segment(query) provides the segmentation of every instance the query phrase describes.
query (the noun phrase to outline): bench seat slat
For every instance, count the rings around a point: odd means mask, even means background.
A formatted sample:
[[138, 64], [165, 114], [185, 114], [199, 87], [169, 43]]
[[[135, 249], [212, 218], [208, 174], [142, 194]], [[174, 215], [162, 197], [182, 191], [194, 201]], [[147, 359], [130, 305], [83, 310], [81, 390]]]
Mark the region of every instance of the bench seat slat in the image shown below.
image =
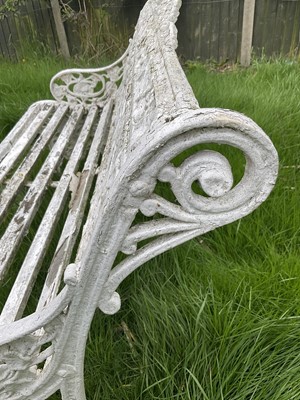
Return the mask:
[[60, 286], [63, 273], [70, 260], [73, 248], [75, 243], [82, 223], [84, 211], [89, 198], [89, 194], [96, 171], [98, 158], [103, 149], [105, 142], [112, 111], [113, 101], [110, 101], [103, 109], [87, 158], [84, 165], [83, 171], [81, 175], [76, 196], [64, 225], [54, 256], [50, 265], [43, 289], [39, 299], [37, 310], [46, 306], [57, 294]]
[[5, 183], [5, 187], [2, 192], [0, 196], [0, 218], [4, 215], [7, 209], [11, 202], [14, 198], [21, 186], [25, 181], [33, 166], [37, 160], [41, 152], [47, 144], [54, 134], [57, 128], [65, 114], [68, 109], [67, 105], [60, 105], [57, 109], [41, 135], [32, 148], [31, 151], [23, 161], [22, 163], [15, 172], [13, 176]]
[[15, 254], [23, 236], [26, 232], [38, 208], [44, 192], [53, 174], [56, 167], [63, 156], [64, 150], [77, 127], [83, 113], [83, 107], [78, 107], [74, 109], [50, 153], [23, 200], [20, 205], [15, 215], [1, 239], [0, 242], [1, 253], [0, 258], [0, 278], [1, 280], [9, 267], [12, 259]]
[[22, 136], [18, 139], [10, 150], [2, 160], [0, 164], [0, 183], [2, 183], [9, 172], [14, 166], [16, 162], [24, 151], [30, 147], [33, 141], [36, 137], [39, 131], [49, 116], [53, 109], [53, 105], [48, 105], [39, 111], [39, 112], [27, 129], [23, 132]]
[[0, 144], [0, 163], [4, 157], [10, 152], [14, 144], [19, 138], [27, 130], [29, 126], [35, 118], [40, 110], [40, 106], [35, 104], [35, 105], [29, 108], [23, 116], [13, 128], [6, 136]]
[[1, 321], [9, 323], [21, 317], [30, 294], [52, 236], [53, 232], [60, 217], [62, 211], [66, 202], [70, 187], [71, 181], [76, 172], [80, 160], [87, 142], [90, 136], [92, 127], [98, 111], [96, 107], [92, 107], [88, 114], [70, 158], [66, 166], [53, 196], [29, 250], [23, 263], [13, 287], [7, 300], [1, 315]]

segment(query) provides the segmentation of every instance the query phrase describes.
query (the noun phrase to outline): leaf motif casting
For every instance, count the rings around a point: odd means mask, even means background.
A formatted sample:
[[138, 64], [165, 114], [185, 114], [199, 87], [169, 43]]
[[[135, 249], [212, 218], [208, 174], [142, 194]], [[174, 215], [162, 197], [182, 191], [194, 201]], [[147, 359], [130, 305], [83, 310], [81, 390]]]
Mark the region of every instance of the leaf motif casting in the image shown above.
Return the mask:
[[[0, 347], [0, 393], [1, 399], [23, 398], [23, 392], [25, 392], [27, 387], [36, 381], [37, 377], [44, 370], [38, 367], [46, 361], [51, 355], [55, 353], [55, 343], [63, 327], [64, 321], [64, 316], [62, 313], [42, 329], [32, 334], [29, 334], [19, 339]], [[41, 346], [48, 345], [44, 351]], [[17, 398], [15, 393], [18, 393]]]
[[64, 101], [68, 103], [72, 106], [79, 104], [87, 106], [95, 105], [103, 107], [106, 103], [116, 91], [118, 87], [118, 82], [122, 79], [124, 62], [127, 56], [128, 52], [127, 50], [122, 57], [114, 63], [104, 68], [92, 69], [72, 69], [61, 71], [52, 78], [50, 85], [51, 92], [54, 98], [59, 101]]

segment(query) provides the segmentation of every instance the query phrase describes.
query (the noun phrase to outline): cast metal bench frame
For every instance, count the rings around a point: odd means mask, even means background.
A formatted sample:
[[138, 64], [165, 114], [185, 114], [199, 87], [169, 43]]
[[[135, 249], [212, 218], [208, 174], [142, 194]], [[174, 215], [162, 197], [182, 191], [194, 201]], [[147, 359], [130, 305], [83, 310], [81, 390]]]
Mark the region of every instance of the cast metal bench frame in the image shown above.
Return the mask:
[[[0, 240], [0, 276], [2, 281], [11, 267], [15, 271], [16, 254], [37, 216], [45, 194], [50, 191], [52, 196], [17, 271], [8, 275], [16, 277], [0, 316], [0, 396], [2, 400], [43, 400], [60, 389], [64, 400], [85, 400], [83, 368], [86, 339], [95, 310], [99, 307], [104, 313], [113, 314], [120, 309], [120, 297], [116, 291], [120, 283], [133, 271], [155, 256], [197, 236], [241, 218], [254, 210], [268, 197], [277, 177], [277, 154], [270, 140], [254, 122], [239, 113], [220, 109], [204, 109], [199, 107], [176, 56], [177, 36], [175, 25], [180, 6], [180, 0], [149, 0], [141, 13], [134, 36], [124, 56], [110, 67], [97, 69], [62, 71], [51, 80], [51, 89], [55, 100], [35, 103], [0, 145], [0, 180], [2, 187], [0, 202], [0, 215], [6, 228]], [[222, 154], [209, 150], [196, 151], [177, 167], [171, 162], [176, 156], [197, 145], [210, 143], [231, 145], [244, 153], [246, 161], [244, 177], [234, 186], [230, 165]], [[47, 267], [43, 288], [35, 311], [28, 312], [31, 292], [46, 263]], [[169, 183], [178, 202], [170, 202], [154, 192], [157, 181]], [[51, 261], [46, 260], [53, 233], [62, 230]], [[194, 181], [199, 182], [206, 195], [197, 194], [191, 189]], [[145, 223], [134, 224], [138, 211], [149, 218]], [[115, 266], [116, 256], [121, 251], [128, 256]], [[60, 220], [64, 221], [63, 228], [56, 228]], [[10, 206], [15, 213], [10, 215]]]

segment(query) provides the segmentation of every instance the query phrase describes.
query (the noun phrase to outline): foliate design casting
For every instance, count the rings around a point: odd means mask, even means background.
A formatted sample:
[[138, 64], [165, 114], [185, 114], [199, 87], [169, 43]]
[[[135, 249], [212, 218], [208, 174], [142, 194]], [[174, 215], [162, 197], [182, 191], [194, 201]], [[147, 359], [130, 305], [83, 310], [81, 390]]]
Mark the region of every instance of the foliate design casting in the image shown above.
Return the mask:
[[[43, 372], [43, 368], [46, 368], [45, 360], [48, 364], [55, 351], [55, 344], [60, 332], [62, 331], [64, 322], [64, 316], [62, 313], [52, 321], [37, 331], [0, 347], [0, 395], [1, 399], [6, 400], [18, 398], [25, 398], [26, 389], [32, 385]], [[19, 397], [15, 395], [19, 392]]]
[[114, 63], [104, 68], [88, 69], [69, 69], [60, 72], [53, 77], [50, 83], [50, 89], [54, 98], [59, 101], [64, 101], [72, 105], [80, 104], [86, 106], [96, 105], [102, 108], [116, 91], [119, 83], [123, 76], [124, 62], [127, 56], [128, 52], [125, 52], [123, 56]]
[[39, 399], [42, 397], [35, 397], [29, 393], [34, 392], [34, 387], [42, 386], [42, 382], [50, 378], [46, 376], [50, 371], [53, 375], [50, 379], [53, 385], [58, 387], [63, 379], [74, 374], [74, 367], [62, 364], [60, 369], [51, 371], [52, 364], [57, 354], [61, 355], [61, 351], [58, 343], [64, 330], [68, 307], [74, 295], [74, 289], [76, 285], [74, 264], [70, 264], [65, 271], [64, 280], [65, 286], [60, 293], [52, 303], [41, 310], [22, 319], [0, 327], [0, 398], [4, 400], [18, 400]]

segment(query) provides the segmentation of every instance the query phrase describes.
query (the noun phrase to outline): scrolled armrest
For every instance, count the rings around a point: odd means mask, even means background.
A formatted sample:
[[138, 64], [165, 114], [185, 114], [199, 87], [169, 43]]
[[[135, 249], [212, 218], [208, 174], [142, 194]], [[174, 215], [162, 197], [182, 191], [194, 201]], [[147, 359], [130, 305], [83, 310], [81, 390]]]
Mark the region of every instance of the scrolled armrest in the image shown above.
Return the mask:
[[[235, 221], [251, 213], [268, 197], [275, 183], [278, 170], [278, 158], [276, 150], [267, 135], [251, 120], [243, 115], [233, 111], [218, 109], [200, 109], [187, 114], [168, 124], [159, 131], [157, 142], [154, 146], [158, 150], [152, 153], [137, 179], [141, 188], [152, 180], [169, 183], [177, 201], [170, 201], [153, 191], [149, 196], [141, 194], [142, 200], [139, 207], [140, 212], [150, 219], [131, 228], [123, 243], [122, 251], [129, 256], [112, 270], [104, 288], [99, 304], [101, 311], [111, 314], [118, 311], [120, 307], [120, 300], [116, 292], [119, 285], [130, 273], [157, 255], [195, 237]], [[239, 182], [235, 183], [229, 161], [219, 151], [199, 150], [187, 157], [180, 165], [174, 165], [174, 158], [199, 145], [212, 145], [226, 145], [239, 150], [243, 153], [246, 162], [243, 176]], [[198, 182], [202, 190], [202, 195], [193, 191], [193, 182]], [[147, 239], [148, 243], [139, 247], [138, 244]], [[141, 157], [146, 158], [140, 147]]]

